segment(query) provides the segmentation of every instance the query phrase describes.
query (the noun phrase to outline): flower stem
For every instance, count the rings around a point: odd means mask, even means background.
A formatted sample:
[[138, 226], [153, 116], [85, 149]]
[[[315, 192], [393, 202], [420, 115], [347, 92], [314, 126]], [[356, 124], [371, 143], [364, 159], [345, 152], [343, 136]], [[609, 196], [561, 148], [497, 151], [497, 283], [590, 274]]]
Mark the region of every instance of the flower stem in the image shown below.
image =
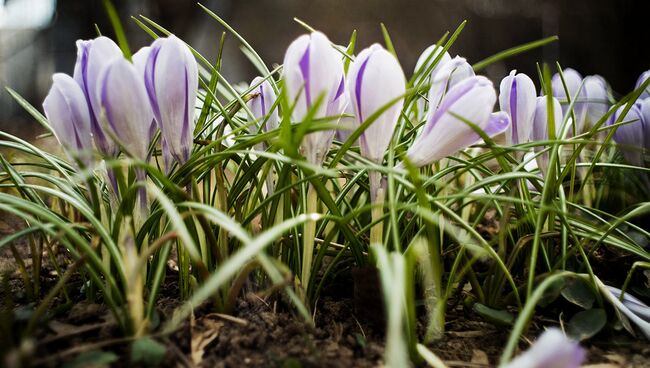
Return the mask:
[[371, 227], [370, 232], [370, 244], [371, 246], [383, 244], [383, 222], [378, 222], [382, 218], [384, 213], [383, 208], [385, 194], [381, 184], [381, 173], [376, 171], [372, 171], [368, 173], [369, 179], [371, 203], [373, 205], [371, 213], [372, 222], [377, 222], [376, 224]]
[[[311, 268], [312, 264], [316, 229], [316, 222], [311, 220], [304, 223], [303, 244], [302, 271], [301, 280], [306, 296], [307, 294], [311, 273]], [[309, 184], [307, 195], [306, 212], [307, 214], [316, 213], [317, 211], [318, 199], [317, 192], [313, 185]]]

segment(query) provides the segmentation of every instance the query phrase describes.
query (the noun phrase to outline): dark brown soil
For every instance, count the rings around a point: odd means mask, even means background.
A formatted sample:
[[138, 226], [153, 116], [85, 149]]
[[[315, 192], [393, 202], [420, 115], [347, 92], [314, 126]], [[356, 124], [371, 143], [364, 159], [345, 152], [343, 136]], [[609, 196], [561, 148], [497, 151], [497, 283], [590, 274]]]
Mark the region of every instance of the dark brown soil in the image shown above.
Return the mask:
[[[179, 329], [169, 336], [153, 336], [167, 350], [159, 367], [371, 367], [381, 366], [384, 340], [381, 323], [377, 323], [377, 305], [363, 296], [355, 295], [349, 283], [324, 291], [315, 313], [315, 327], [305, 323], [283, 303], [263, 298], [251, 291], [241, 296], [232, 316], [214, 313], [208, 305], [198, 308], [193, 316]], [[74, 362], [82, 354], [102, 351], [115, 353], [118, 360], [100, 366], [129, 366], [131, 340], [123, 338], [107, 308], [100, 304], [88, 302], [80, 293], [81, 281], [73, 278], [70, 282], [71, 303], [48, 321], [39, 325], [32, 337], [19, 344], [18, 339], [4, 339], [2, 349], [6, 355], [0, 357], [0, 366], [18, 366], [22, 359], [23, 366], [57, 367]], [[450, 367], [491, 367], [496, 364], [508, 337], [509, 329], [495, 326], [464, 310], [461, 303], [449, 311], [445, 339], [429, 347]], [[588, 346], [588, 362], [592, 368], [633, 367], [650, 367], [650, 348], [645, 340], [634, 340], [626, 332], [611, 333], [596, 337]], [[29, 302], [11, 252], [7, 248], [0, 250], [0, 272], [8, 276], [14, 315], [23, 315], [24, 321], [13, 321], [14, 328], [24, 327], [34, 304]], [[180, 303], [174, 273], [170, 271], [157, 305], [160, 321], [169, 318]], [[558, 324], [556, 320], [536, 319], [520, 345], [523, 349], [546, 326]], [[5, 236], [21, 225], [5, 216], [0, 223], [0, 236]], [[30, 254], [25, 243], [16, 245], [27, 266], [31, 266]], [[44, 289], [51, 288], [56, 280], [44, 271]], [[0, 289], [0, 300], [7, 300], [6, 292]], [[61, 306], [64, 300], [57, 300], [54, 306]], [[75, 366], [90, 366], [84, 363]], [[46, 270], [50, 266], [44, 261]]]

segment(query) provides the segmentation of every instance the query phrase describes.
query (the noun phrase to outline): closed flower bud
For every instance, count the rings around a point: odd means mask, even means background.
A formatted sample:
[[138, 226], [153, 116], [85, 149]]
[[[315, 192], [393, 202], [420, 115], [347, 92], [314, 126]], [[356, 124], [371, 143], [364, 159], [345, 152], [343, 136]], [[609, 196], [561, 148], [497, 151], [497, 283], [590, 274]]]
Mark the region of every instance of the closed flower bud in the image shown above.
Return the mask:
[[[328, 38], [322, 32], [314, 32], [307, 35], [302, 35], [291, 43], [285, 54], [283, 70], [285, 85], [290, 104], [293, 108], [292, 113], [293, 123], [301, 123], [310, 111], [315, 108], [313, 119], [331, 118], [335, 124], [344, 110], [346, 101], [344, 72], [341, 57], [332, 47]], [[312, 132], [303, 138], [302, 147], [303, 153], [309, 162], [316, 164], [321, 164], [325, 157], [334, 136], [335, 130]]]
[[505, 368], [579, 368], [585, 359], [586, 353], [584, 349], [580, 347], [579, 343], [566, 337], [562, 331], [556, 328], [550, 328], [544, 332], [530, 348], [505, 366]]
[[104, 127], [108, 127], [123, 146], [126, 151], [136, 158], [146, 160], [150, 141], [148, 139], [149, 129], [153, 116], [144, 85], [140, 76], [133, 65], [123, 58], [117, 58], [107, 65], [102, 74], [97, 92], [101, 108], [101, 121]]
[[[147, 61], [150, 55], [151, 47], [147, 46], [148, 47], [143, 47], [135, 53], [132, 57], [132, 61], [137, 70], [138, 74], [141, 78], [143, 83], [144, 83], [145, 70]], [[148, 141], [151, 142], [153, 138], [158, 127], [156, 122], [153, 118], [149, 127]]]
[[636, 166], [643, 166], [643, 155], [642, 150], [645, 144], [645, 128], [641, 116], [641, 111], [637, 105], [633, 105], [628, 111], [626, 115], [621, 118], [621, 115], [626, 106], [622, 106], [610, 117], [610, 125], [619, 122], [624, 124], [617, 126], [613, 138], [621, 148], [623, 154], [627, 162]]
[[[414, 68], [414, 74], [419, 73], [415, 85], [422, 83], [427, 84], [431, 84], [441, 67], [452, 60], [448, 52], [444, 52], [441, 57], [440, 54], [443, 49], [443, 47], [434, 44], [426, 48], [419, 57]], [[424, 118], [427, 111], [428, 111], [426, 101], [424, 98], [417, 98], [418, 118]], [[440, 56], [440, 60], [435, 65], [428, 74], [424, 74], [436, 60]]]
[[348, 87], [350, 94], [350, 102], [353, 106], [358, 124], [362, 124], [381, 109], [385, 109], [369, 126], [360, 137], [360, 149], [363, 156], [377, 163], [381, 163], [392, 137], [403, 106], [403, 98], [406, 88], [404, 74], [396, 58], [378, 44], [374, 44], [360, 53], [351, 66], [348, 75]]
[[90, 128], [90, 116], [86, 98], [81, 88], [71, 76], [61, 73], [53, 74], [53, 84], [48, 94], [43, 103], [45, 114], [57, 138], [71, 158], [78, 159], [86, 168], [92, 165], [92, 144]]
[[279, 119], [277, 111], [277, 107], [272, 109], [277, 97], [269, 81], [257, 76], [251, 83], [251, 86], [257, 86], [250, 92], [255, 95], [247, 103], [248, 108], [250, 109], [256, 121], [256, 126], [257, 132], [273, 130], [277, 128]]
[[[546, 96], [536, 98], [536, 105], [530, 139], [533, 141], [545, 141], [549, 139], [549, 127], [548, 100]], [[555, 127], [555, 137], [558, 138], [560, 134], [563, 118], [561, 106], [559, 102], [555, 97], [551, 97], [552, 103], [553, 122]], [[547, 172], [549, 154], [546, 152], [536, 157], [537, 163], [543, 174]], [[539, 151], [544, 148], [540, 146], [536, 146], [534, 150]]]
[[609, 104], [607, 88], [607, 83], [603, 77], [596, 75], [584, 77], [584, 88], [586, 92], [587, 101], [586, 104], [586, 128], [591, 128], [606, 114], [609, 108]]
[[160, 38], [152, 43], [146, 63], [144, 75], [146, 89], [154, 115], [162, 136], [168, 146], [169, 152], [179, 164], [183, 164], [189, 159], [193, 142], [193, 134], [195, 125], [194, 116], [195, 105], [198, 88], [198, 65], [188, 46], [172, 34], [166, 38]]
[[[571, 68], [567, 68], [562, 73], [566, 86], [566, 90], [559, 73], [555, 74], [552, 79], [552, 88], [553, 96], [558, 99], [562, 106], [563, 116], [567, 115], [570, 103], [569, 101], [573, 102], [575, 100], [573, 112], [576, 120], [574, 123], [577, 134], [581, 134], [584, 124], [586, 110], [586, 106], [585, 102], [587, 98], [585, 89], [582, 85], [582, 77], [578, 72]], [[569, 94], [567, 97], [567, 89]]]
[[429, 117], [423, 130], [408, 151], [407, 156], [411, 163], [418, 167], [428, 165], [467, 147], [477, 142], [479, 137], [466, 121], [473, 123], [490, 135], [506, 129], [509, 122], [503, 114], [491, 114], [496, 101], [496, 93], [492, 83], [486, 78], [482, 76], [475, 76], [460, 82], [449, 91], [442, 100], [438, 109]]
[[[650, 70], [643, 72], [639, 77], [636, 83], [635, 88], [636, 89], [640, 88], [645, 81], [649, 78], [650, 78]], [[648, 86], [641, 94], [638, 99], [643, 99], [650, 98], [650, 86]]]
[[513, 70], [510, 75], [504, 78], [500, 85], [499, 103], [501, 110], [507, 112], [511, 118], [511, 125], [506, 131], [506, 142], [508, 145], [525, 143], [529, 140], [533, 126], [533, 119], [535, 114], [536, 104], [536, 92], [534, 84], [530, 77], [523, 73], [518, 74]]
[[95, 145], [99, 152], [106, 156], [116, 156], [119, 150], [110, 137], [103, 130], [99, 122], [100, 112], [100, 103], [96, 93], [99, 82], [100, 74], [109, 62], [116, 58], [122, 58], [123, 55], [119, 47], [111, 39], [101, 36], [95, 39], [85, 41], [77, 40], [77, 58], [73, 75], [75, 80], [81, 88], [86, 98], [90, 113], [90, 125]]
[[470, 64], [462, 57], [456, 56], [455, 58], [447, 62], [440, 67], [432, 78], [430, 90], [428, 96], [429, 103], [428, 112], [428, 116], [436, 110], [447, 91], [460, 82], [475, 75], [474, 71]]

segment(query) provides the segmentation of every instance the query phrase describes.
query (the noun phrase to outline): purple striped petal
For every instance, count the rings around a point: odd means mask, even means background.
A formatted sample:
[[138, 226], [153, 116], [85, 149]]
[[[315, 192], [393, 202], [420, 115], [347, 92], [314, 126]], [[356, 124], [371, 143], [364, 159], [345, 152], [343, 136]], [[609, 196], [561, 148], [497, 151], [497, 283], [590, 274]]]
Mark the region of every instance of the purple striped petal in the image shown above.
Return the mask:
[[[650, 78], [650, 70], [643, 72], [639, 77], [635, 85], [635, 89], [636, 89], [640, 88], [643, 83], [649, 78]], [[643, 99], [650, 98], [650, 86], [648, 86], [645, 91], [643, 91], [639, 97], [639, 99]]]
[[97, 92], [102, 111], [101, 122], [112, 129], [114, 134], [129, 152], [139, 159], [146, 160], [148, 151], [149, 142], [148, 138], [149, 126], [153, 116], [142, 79], [133, 65], [124, 59], [120, 58], [114, 60], [104, 69]]
[[92, 144], [90, 128], [90, 116], [87, 102], [84, 94], [80, 87], [73, 78], [65, 74], [58, 73], [53, 75], [53, 84], [48, 94], [43, 103], [45, 114], [57, 138], [71, 158], [78, 159], [87, 167], [91, 166], [92, 162]]
[[550, 328], [544, 332], [530, 348], [505, 366], [505, 368], [579, 368], [586, 357], [586, 353], [584, 349], [580, 347], [579, 343], [566, 337], [562, 331], [556, 328]]
[[458, 56], [453, 59], [440, 66], [431, 81], [431, 86], [428, 95], [429, 104], [428, 111], [429, 117], [438, 108], [442, 99], [451, 88], [460, 82], [475, 75], [474, 71], [470, 64], [463, 58]]
[[389, 144], [403, 106], [403, 96], [406, 90], [404, 74], [396, 58], [378, 44], [374, 44], [360, 53], [350, 68], [349, 75], [349, 88], [357, 122], [360, 126], [368, 118], [384, 107], [391, 105], [376, 118], [360, 137], [361, 155], [375, 162], [380, 163]]
[[152, 44], [144, 71], [145, 86], [150, 101], [154, 116], [169, 147], [171, 153], [177, 162], [182, 163], [186, 162], [189, 158], [193, 142], [193, 133], [195, 124], [194, 117], [195, 104], [198, 88], [198, 65], [189, 48], [179, 39], [173, 35], [166, 38], [160, 38]]
[[464, 120], [471, 121], [484, 131], [490, 120], [492, 110], [496, 101], [496, 93], [492, 84], [486, 77], [476, 76], [467, 79], [454, 86], [442, 100], [440, 106], [427, 122], [422, 133], [417, 138], [407, 153], [409, 160], [416, 166], [420, 167], [430, 164], [455, 153], [476, 142], [476, 133]]
[[609, 123], [613, 124], [618, 121], [624, 123], [616, 128], [613, 138], [620, 147], [625, 158], [631, 165], [639, 166], [643, 166], [643, 154], [642, 150], [646, 141], [645, 134], [645, 128], [641, 116], [641, 111], [637, 105], [633, 105], [624, 117], [620, 117], [626, 106], [621, 106], [611, 117]]
[[607, 82], [600, 76], [594, 75], [585, 77], [584, 82], [585, 95], [587, 99], [586, 106], [586, 127], [589, 128], [593, 127], [607, 112], [609, 108], [609, 104], [607, 88]]
[[587, 98], [586, 91], [582, 85], [582, 76], [578, 72], [570, 68], [568, 68], [563, 71], [564, 78], [569, 95], [568, 98], [559, 73], [555, 74], [552, 79], [552, 88], [553, 96], [558, 99], [562, 106], [563, 116], [567, 116], [569, 105], [569, 100], [573, 101], [575, 99], [576, 101], [574, 105], [574, 113], [576, 120], [575, 124], [577, 133], [581, 134], [583, 131], [584, 122], [586, 117], [586, 106], [585, 102]]
[[90, 112], [91, 130], [97, 149], [103, 154], [107, 156], [116, 156], [118, 149], [99, 124], [100, 106], [95, 92], [99, 83], [100, 74], [108, 63], [114, 59], [123, 57], [121, 50], [113, 41], [106, 37], [101, 36], [93, 40], [84, 41], [80, 40], [77, 41], [77, 60], [75, 65], [73, 77], [81, 88], [85, 95]]
[[533, 81], [525, 74], [518, 74], [513, 70], [510, 75], [504, 78], [500, 85], [499, 103], [501, 110], [506, 112], [510, 115], [512, 124], [506, 132], [506, 144], [510, 145], [524, 143], [528, 141], [533, 127], [533, 121], [536, 105], [536, 91]]
[[[271, 109], [277, 98], [275, 93], [269, 81], [257, 76], [251, 83], [251, 86], [259, 85], [258, 86], [255, 91], [258, 95], [247, 102], [247, 105], [253, 114], [254, 118], [258, 121], [258, 124], [262, 124], [266, 120], [264, 127], [258, 126], [257, 132], [273, 130], [277, 128], [279, 119], [276, 107], [272, 112]], [[266, 118], [270, 111], [270, 116]]]

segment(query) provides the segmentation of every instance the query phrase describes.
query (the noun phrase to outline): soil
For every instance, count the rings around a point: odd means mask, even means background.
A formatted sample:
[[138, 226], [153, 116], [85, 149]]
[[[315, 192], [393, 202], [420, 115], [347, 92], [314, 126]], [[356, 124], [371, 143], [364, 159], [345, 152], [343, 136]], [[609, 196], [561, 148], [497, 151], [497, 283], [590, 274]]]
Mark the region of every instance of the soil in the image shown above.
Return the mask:
[[[214, 313], [209, 305], [201, 306], [180, 328], [169, 336], [152, 336], [165, 347], [164, 359], [155, 365], [165, 367], [380, 367], [384, 349], [384, 333], [381, 321], [377, 320], [378, 304], [352, 289], [350, 283], [336, 283], [324, 291], [315, 313], [315, 327], [305, 323], [281, 301], [266, 298], [248, 291], [238, 299], [234, 314], [230, 316]], [[0, 338], [1, 366], [71, 367], [92, 366], [130, 366], [130, 348], [132, 341], [122, 337], [107, 307], [88, 301], [79, 291], [83, 285], [80, 279], [72, 277], [68, 289], [72, 302], [56, 313], [64, 300], [56, 300], [51, 310], [52, 318], [38, 326], [32, 337], [19, 344], [18, 339]], [[496, 364], [509, 335], [509, 328], [495, 326], [484, 321], [459, 303], [448, 312], [445, 338], [429, 347], [450, 367], [491, 367]], [[624, 332], [608, 332], [587, 342], [589, 368], [650, 367], [650, 347], [645, 340], [636, 340]], [[8, 300], [8, 291], [13, 304], [14, 332], [25, 325], [35, 304], [29, 303], [11, 251], [6, 247], [0, 250], [0, 275], [4, 274], [7, 287], [0, 288], [0, 301]], [[157, 313], [161, 321], [170, 318], [175, 308], [180, 305], [175, 274], [170, 270], [157, 304]], [[558, 321], [537, 316], [519, 346], [524, 350], [544, 326], [557, 325]], [[13, 219], [0, 214], [0, 237], [8, 235], [21, 225]], [[57, 281], [50, 272], [51, 266], [44, 256], [43, 288], [47, 291]], [[79, 357], [88, 357], [97, 352], [115, 353], [104, 365], [95, 355], [94, 364], [83, 363]], [[28, 268], [31, 264], [27, 243], [16, 245]]]

